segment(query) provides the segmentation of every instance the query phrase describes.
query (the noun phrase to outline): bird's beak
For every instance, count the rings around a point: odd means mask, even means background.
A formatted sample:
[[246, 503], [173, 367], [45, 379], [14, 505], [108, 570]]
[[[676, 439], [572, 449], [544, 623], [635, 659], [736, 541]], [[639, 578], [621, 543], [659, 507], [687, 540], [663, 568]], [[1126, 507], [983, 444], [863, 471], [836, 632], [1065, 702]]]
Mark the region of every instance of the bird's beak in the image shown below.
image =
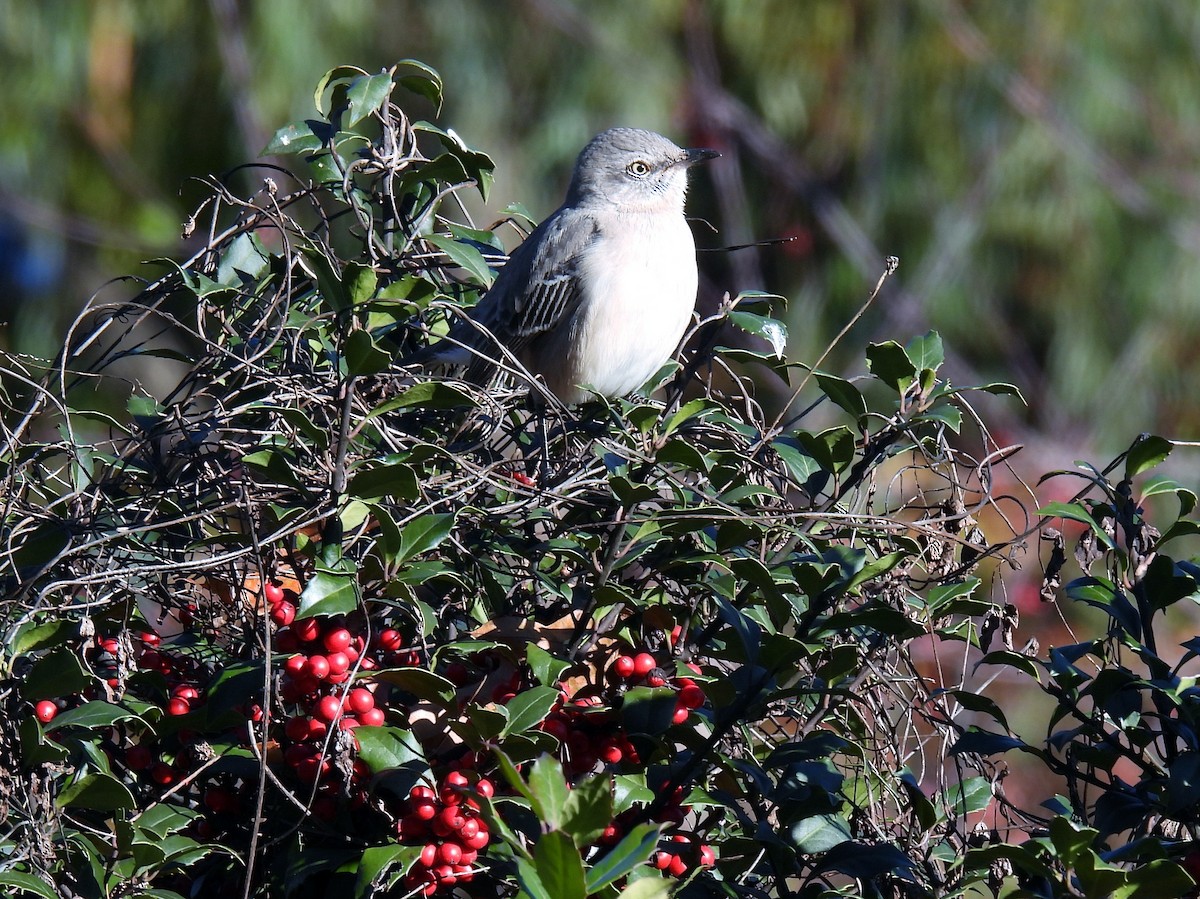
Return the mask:
[[690, 148], [685, 150], [685, 164], [689, 166], [719, 157], [721, 154], [715, 150], [702, 148]]

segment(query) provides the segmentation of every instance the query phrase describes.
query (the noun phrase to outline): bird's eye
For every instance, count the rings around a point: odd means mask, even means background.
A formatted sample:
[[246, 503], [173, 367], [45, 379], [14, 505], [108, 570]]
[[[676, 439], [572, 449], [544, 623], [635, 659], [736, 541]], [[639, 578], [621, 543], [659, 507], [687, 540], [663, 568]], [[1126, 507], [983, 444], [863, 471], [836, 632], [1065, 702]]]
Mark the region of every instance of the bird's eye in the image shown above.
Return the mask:
[[644, 161], [636, 160], [628, 165], [626, 169], [627, 173], [635, 177], [643, 177], [651, 171], [650, 165]]

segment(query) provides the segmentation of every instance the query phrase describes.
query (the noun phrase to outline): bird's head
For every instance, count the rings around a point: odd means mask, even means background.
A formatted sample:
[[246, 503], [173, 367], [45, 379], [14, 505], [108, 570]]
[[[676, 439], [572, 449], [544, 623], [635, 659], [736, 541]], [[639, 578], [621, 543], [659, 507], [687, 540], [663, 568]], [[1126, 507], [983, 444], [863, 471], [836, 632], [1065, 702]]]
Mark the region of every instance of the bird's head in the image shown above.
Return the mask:
[[633, 211], [682, 211], [687, 185], [687, 171], [693, 164], [719, 156], [715, 151], [704, 149], [683, 149], [661, 135], [643, 129], [615, 128], [596, 135], [581, 152], [576, 163], [567, 199], [568, 205], [586, 205], [592, 203], [609, 203]]

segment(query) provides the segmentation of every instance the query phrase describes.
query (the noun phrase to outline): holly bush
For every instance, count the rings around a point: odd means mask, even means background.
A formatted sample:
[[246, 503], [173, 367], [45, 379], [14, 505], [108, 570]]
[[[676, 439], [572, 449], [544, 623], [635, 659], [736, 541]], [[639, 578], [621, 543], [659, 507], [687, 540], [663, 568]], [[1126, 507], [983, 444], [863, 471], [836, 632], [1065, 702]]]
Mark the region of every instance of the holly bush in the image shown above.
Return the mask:
[[[1092, 468], [1076, 501], [1032, 511], [1027, 497], [1003, 492], [1013, 448], [996, 444], [972, 398], [1017, 393], [1005, 384], [958, 388], [943, 376], [937, 334], [869, 345], [863, 377], [849, 380], [788, 360], [773, 297], [744, 293], [696, 323], [680, 359], [659, 373], [657, 395], [565, 409], [511, 377], [483, 387], [396, 365], [478, 298], [503, 260], [503, 237], [529, 224], [518, 207], [490, 229], [474, 223], [466, 195], [487, 201], [493, 164], [451, 131], [410, 117], [401, 104], [437, 108], [442, 86], [434, 71], [411, 60], [378, 75], [337, 68], [317, 86], [315, 118], [281, 128], [267, 152], [292, 159], [295, 172], [264, 165], [260, 187], [244, 197], [216, 178], [185, 232], [200, 251], [118, 299], [94, 298], [53, 363], [7, 357], [4, 431], [2, 681], [0, 883], [13, 895], [98, 897], [511, 895], [539, 899], [603, 896], [1155, 896], [1192, 887], [1197, 800], [1195, 639], [1177, 663], [1164, 660], [1153, 635], [1171, 606], [1197, 597], [1195, 565], [1166, 557], [1162, 544], [1194, 532], [1191, 491], [1146, 475], [1171, 445], [1147, 436], [1130, 448], [1119, 484]], [[1017, 624], [1003, 585], [1038, 529], [1052, 535], [1046, 593], [1104, 609], [1107, 633], [1070, 647], [1014, 649]], [[1024, 673], [1056, 703], [1045, 742], [1029, 742], [1008, 727], [1004, 696], [988, 695], [996, 670]], [[1025, 808], [1005, 791], [1007, 752], [1024, 752], [1066, 785], [1045, 807]], [[1132, 487], [1137, 477], [1144, 495], [1175, 495], [1179, 514], [1161, 534], [1145, 521]], [[1081, 577], [1059, 588], [1066, 539], [1049, 526], [1061, 518], [1080, 526]], [[756, 390], [766, 382], [791, 393], [783, 414], [766, 412]]]

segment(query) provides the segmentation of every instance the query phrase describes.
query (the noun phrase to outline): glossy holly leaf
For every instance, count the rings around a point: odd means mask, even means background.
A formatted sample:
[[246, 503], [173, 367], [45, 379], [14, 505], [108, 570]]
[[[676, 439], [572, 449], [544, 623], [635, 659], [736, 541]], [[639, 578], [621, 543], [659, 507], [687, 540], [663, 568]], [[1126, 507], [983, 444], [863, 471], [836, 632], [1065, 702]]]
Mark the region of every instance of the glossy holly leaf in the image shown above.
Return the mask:
[[585, 884], [589, 896], [625, 876], [647, 861], [657, 845], [662, 825], [658, 824], [642, 823], [630, 829], [620, 841], [606, 853], [587, 871]]

